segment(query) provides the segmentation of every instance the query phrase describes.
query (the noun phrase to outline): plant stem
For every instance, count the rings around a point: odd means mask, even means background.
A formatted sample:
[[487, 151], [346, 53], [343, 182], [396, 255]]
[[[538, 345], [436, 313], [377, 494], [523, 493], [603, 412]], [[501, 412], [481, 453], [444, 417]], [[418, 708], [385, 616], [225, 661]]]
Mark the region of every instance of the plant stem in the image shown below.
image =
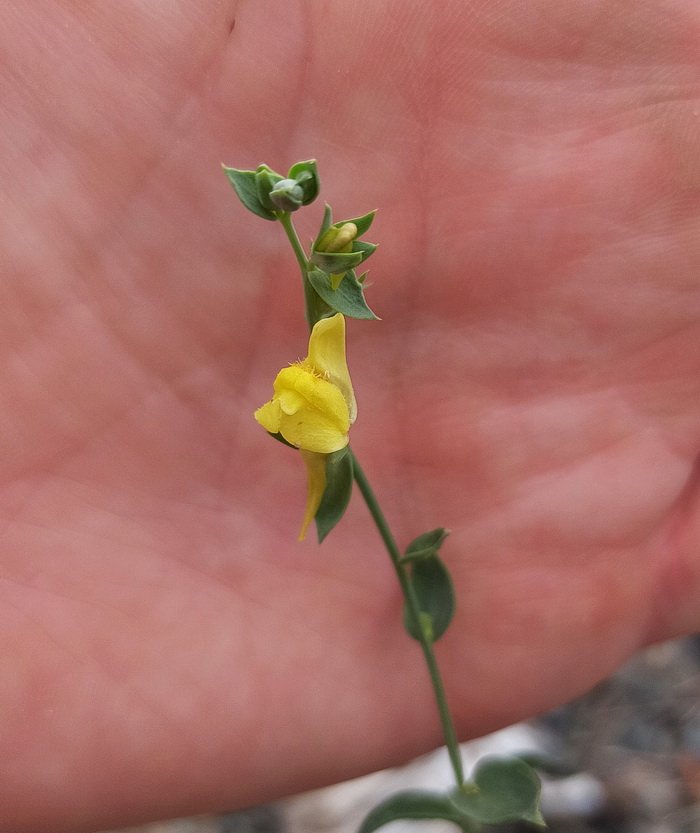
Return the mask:
[[285, 231], [293, 250], [300, 268], [302, 275], [305, 303], [305, 315], [310, 331], [318, 320], [330, 309], [318, 295], [307, 277], [310, 266], [294, 226], [290, 212], [276, 212], [279, 220]]
[[[443, 683], [430, 639], [425, 632], [421, 620], [419, 603], [413, 586], [400, 559], [401, 555], [387, 522], [379, 506], [375, 495], [354, 453], [348, 449], [353, 462], [354, 478], [363, 497], [392, 561], [405, 599], [419, 634], [419, 640], [427, 665], [438, 708], [445, 741], [458, 787], [464, 786], [464, 778], [460, 752], [455, 730], [447, 702]], [[277, 212], [277, 216], [287, 235], [302, 273], [307, 321], [310, 329], [330, 309], [315, 291], [308, 278], [309, 264], [293, 224], [290, 212]]]
[[379, 506], [375, 495], [354, 453], [349, 448], [348, 452], [352, 457], [354, 478], [373, 519], [394, 566], [403, 594], [412, 616], [417, 625], [416, 629], [420, 635], [419, 641], [426, 661], [442, 725], [443, 734], [458, 787], [464, 785], [464, 776], [458, 741], [446, 698], [444, 687], [431, 641], [425, 633], [421, 623], [419, 603], [413, 586], [400, 559], [401, 555], [387, 522]]
[[304, 251], [293, 224], [290, 212], [281, 212], [276, 212], [277, 216], [287, 235], [301, 270], [304, 275], [308, 268], [308, 261], [305, 255]]

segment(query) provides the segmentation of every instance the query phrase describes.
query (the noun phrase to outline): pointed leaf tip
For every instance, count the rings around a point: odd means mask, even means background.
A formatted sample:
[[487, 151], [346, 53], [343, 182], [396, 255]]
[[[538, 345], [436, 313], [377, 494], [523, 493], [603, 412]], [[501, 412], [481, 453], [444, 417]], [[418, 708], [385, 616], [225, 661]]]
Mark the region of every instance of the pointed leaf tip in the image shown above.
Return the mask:
[[445, 528], [437, 528], [415, 538], [407, 547], [402, 560], [406, 561], [415, 560], [436, 554], [451, 531]]

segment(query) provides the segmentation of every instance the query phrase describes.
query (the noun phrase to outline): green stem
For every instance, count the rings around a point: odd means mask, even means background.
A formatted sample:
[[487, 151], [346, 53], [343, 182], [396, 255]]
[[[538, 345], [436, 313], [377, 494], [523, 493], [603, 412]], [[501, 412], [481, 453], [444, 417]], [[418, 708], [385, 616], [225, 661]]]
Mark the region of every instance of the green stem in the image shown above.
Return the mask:
[[305, 315], [310, 331], [314, 325], [330, 308], [322, 300], [316, 292], [307, 277], [310, 266], [294, 226], [290, 212], [276, 212], [278, 218], [285, 231], [294, 252], [302, 274], [305, 303]]
[[379, 506], [375, 495], [354, 453], [349, 449], [348, 453], [352, 455], [354, 478], [373, 519], [394, 566], [404, 596], [412, 617], [418, 626], [419, 640], [427, 665], [439, 712], [444, 737], [451, 763], [458, 786], [464, 786], [464, 776], [458, 741], [446, 698], [444, 687], [433, 649], [432, 643], [425, 633], [421, 624], [419, 603], [413, 586], [409, 579], [404, 566], [400, 561], [401, 555], [387, 522]]
[[[353, 464], [354, 478], [366, 503], [394, 566], [403, 594], [419, 634], [419, 640], [427, 665], [439, 712], [445, 741], [457, 783], [461, 787], [464, 783], [463, 769], [455, 730], [447, 702], [442, 680], [431, 642], [422, 626], [419, 603], [413, 586], [400, 559], [401, 554], [369, 483], [354, 453], [349, 449]], [[305, 298], [306, 318], [310, 328], [330, 309], [316, 292], [307, 277], [310, 266], [298, 237], [289, 212], [275, 212], [285, 231], [294, 252], [302, 274]]]
[[306, 273], [308, 269], [308, 262], [292, 221], [291, 212], [275, 212], [286, 233], [291, 245], [302, 273]]

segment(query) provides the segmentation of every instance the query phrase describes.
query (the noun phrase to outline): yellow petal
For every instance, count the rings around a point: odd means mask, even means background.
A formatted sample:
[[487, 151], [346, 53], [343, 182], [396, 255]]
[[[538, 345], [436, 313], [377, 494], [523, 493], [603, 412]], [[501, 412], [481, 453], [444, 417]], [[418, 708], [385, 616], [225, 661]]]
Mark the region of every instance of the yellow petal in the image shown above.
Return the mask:
[[288, 416], [282, 413], [280, 418], [279, 431], [287, 442], [303, 450], [319, 453], [330, 453], [345, 447], [348, 443], [348, 433], [337, 427], [337, 423], [329, 419], [325, 414], [314, 408], [305, 408], [293, 416]]
[[307, 451], [302, 449], [300, 453], [306, 465], [308, 482], [307, 501], [303, 522], [298, 540], [303, 541], [305, 537], [308, 527], [313, 520], [320, 505], [326, 486], [326, 455]]
[[330, 318], [321, 319], [314, 325], [309, 342], [309, 349], [307, 361], [320, 375], [325, 375], [335, 385], [339, 388], [347, 404], [350, 424], [354, 423], [357, 413], [357, 408], [349, 372], [347, 367], [345, 345], [345, 320], [342, 314], [338, 313]]
[[307, 371], [297, 376], [294, 382], [294, 391], [304, 399], [305, 407], [310, 407], [319, 411], [341, 431], [346, 434], [350, 426], [348, 407], [341, 391], [335, 384]]
[[254, 412], [254, 418], [269, 432], [275, 434], [280, 431], [280, 420], [281, 412], [280, 403], [276, 400], [272, 400]]
[[315, 250], [321, 252], [337, 253], [342, 252], [347, 253], [352, 251], [352, 243], [358, 235], [358, 229], [355, 223], [348, 222], [340, 226], [331, 226], [321, 238], [315, 246]]
[[282, 411], [287, 415], [293, 415], [303, 408], [306, 403], [305, 397], [295, 390], [281, 390], [278, 395], [277, 398]]
[[299, 364], [295, 364], [281, 370], [274, 382], [275, 394], [271, 403], [256, 412], [256, 418], [263, 417], [267, 423], [275, 425], [286, 441], [300, 448], [317, 453], [329, 453], [344, 447], [348, 441], [347, 435], [350, 425], [348, 408], [342, 393], [336, 385]]

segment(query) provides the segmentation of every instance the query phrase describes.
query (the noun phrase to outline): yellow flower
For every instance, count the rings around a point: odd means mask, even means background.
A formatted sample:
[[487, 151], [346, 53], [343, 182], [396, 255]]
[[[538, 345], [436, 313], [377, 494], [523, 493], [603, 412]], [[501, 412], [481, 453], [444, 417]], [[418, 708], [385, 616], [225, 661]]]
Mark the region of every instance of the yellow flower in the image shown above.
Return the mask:
[[347, 446], [349, 429], [356, 417], [356, 404], [346, 361], [345, 348], [345, 319], [340, 313], [328, 318], [322, 319], [315, 324], [310, 337], [307, 358], [281, 370], [274, 381], [273, 399], [255, 412], [254, 417], [269, 433], [280, 434], [289, 443], [300, 449], [307, 468], [308, 480], [307, 505], [299, 540], [303, 540], [307, 529], [318, 509], [326, 486], [325, 465], [326, 455]]

